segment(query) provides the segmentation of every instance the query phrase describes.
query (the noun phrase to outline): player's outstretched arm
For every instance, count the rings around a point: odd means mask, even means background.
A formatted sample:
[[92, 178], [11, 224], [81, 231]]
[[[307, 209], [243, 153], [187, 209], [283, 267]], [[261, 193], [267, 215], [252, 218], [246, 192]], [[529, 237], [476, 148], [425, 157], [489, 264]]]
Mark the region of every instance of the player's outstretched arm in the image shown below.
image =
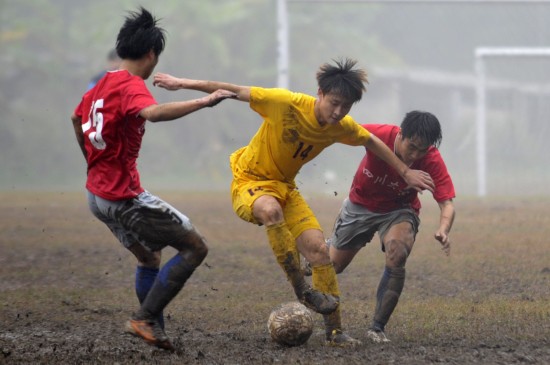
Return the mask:
[[236, 93], [226, 90], [215, 90], [215, 91], [204, 97], [187, 101], [174, 102], [152, 105], [144, 109], [140, 112], [140, 116], [152, 122], [168, 121], [180, 118], [186, 115], [206, 107], [212, 107], [224, 100], [228, 98], [236, 98]]
[[188, 89], [211, 93], [218, 89], [222, 89], [234, 92], [237, 96], [236, 99], [247, 102], [250, 100], [250, 87], [216, 81], [202, 80], [198, 80], [182, 78], [178, 78], [168, 74], [158, 73], [154, 75], [153, 85], [172, 91], [182, 89]]
[[441, 243], [443, 250], [448, 257], [450, 255], [451, 243], [449, 236], [454, 220], [455, 216], [455, 212], [454, 205], [451, 198], [449, 199], [438, 203], [440, 210], [440, 223], [438, 229], [434, 235], [435, 239]]
[[435, 187], [431, 176], [425, 171], [411, 169], [397, 157], [393, 151], [377, 137], [371, 133], [371, 136], [365, 145], [368, 150], [376, 154], [380, 158], [396, 170], [409, 186], [419, 192], [426, 190], [433, 192]]

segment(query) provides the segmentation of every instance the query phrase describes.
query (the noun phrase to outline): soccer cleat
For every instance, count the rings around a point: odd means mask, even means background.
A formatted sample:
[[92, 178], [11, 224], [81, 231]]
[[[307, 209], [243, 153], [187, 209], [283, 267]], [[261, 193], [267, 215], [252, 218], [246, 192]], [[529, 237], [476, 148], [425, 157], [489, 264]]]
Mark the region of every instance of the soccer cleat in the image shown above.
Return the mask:
[[126, 332], [140, 338], [144, 340], [149, 344], [166, 350], [173, 351], [175, 350], [169, 339], [160, 325], [157, 321], [131, 319], [126, 322], [125, 328]]
[[367, 331], [367, 338], [369, 338], [372, 342], [377, 343], [387, 343], [391, 341], [388, 339], [383, 331], [374, 329], [371, 329]]
[[361, 341], [353, 338], [345, 333], [340, 329], [334, 329], [331, 334], [327, 338], [325, 343], [327, 346], [340, 347], [352, 347], [356, 346], [361, 345]]
[[316, 312], [322, 314], [331, 314], [338, 308], [339, 302], [338, 298], [329, 294], [322, 293], [310, 287], [304, 291], [299, 299], [302, 304]]

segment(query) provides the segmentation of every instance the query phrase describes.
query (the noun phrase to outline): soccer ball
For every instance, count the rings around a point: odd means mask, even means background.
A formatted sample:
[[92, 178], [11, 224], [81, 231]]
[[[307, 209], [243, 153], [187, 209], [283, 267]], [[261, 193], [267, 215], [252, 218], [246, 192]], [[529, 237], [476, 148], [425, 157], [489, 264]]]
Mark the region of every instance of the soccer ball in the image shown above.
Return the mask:
[[271, 337], [276, 343], [287, 346], [298, 346], [304, 344], [310, 337], [313, 331], [313, 319], [310, 311], [302, 304], [298, 302], [288, 302], [280, 305], [271, 312], [267, 322], [267, 326]]

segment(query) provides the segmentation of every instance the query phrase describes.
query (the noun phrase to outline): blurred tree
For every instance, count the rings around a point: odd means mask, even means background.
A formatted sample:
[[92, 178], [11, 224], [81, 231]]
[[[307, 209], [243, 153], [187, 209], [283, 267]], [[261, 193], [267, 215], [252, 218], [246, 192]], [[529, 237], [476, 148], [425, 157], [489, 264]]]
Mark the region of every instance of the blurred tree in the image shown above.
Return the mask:
[[[276, 0], [139, 1], [129, 0], [111, 1], [55, 0], [1, 0], [0, 5], [0, 105], [2, 112], [0, 127], [0, 188], [41, 188], [50, 186], [80, 188], [84, 178], [83, 160], [74, 138], [69, 116], [85, 90], [87, 81], [103, 65], [106, 52], [114, 46], [117, 32], [127, 11], [142, 5], [159, 17], [167, 32], [167, 46], [156, 70], [193, 78], [217, 79], [250, 85], [275, 86], [277, 78]], [[545, 4], [529, 6], [515, 5], [426, 5], [289, 2], [290, 50], [290, 89], [312, 94], [316, 93], [315, 72], [321, 63], [340, 57], [354, 57], [368, 71], [373, 65], [389, 67], [434, 67], [451, 70], [469, 70], [472, 66], [472, 47], [484, 43], [494, 45], [522, 44], [541, 46], [550, 35], [545, 20], [550, 8]], [[207, 182], [225, 187], [228, 176], [227, 159], [230, 152], [247, 142], [257, 128], [260, 118], [241, 103], [227, 102], [216, 108], [199, 112], [181, 121], [157, 128], [150, 124], [141, 159], [156, 161], [141, 172], [161, 186], [168, 181], [170, 185]], [[159, 101], [192, 97], [192, 92], [171, 92], [150, 88]]]

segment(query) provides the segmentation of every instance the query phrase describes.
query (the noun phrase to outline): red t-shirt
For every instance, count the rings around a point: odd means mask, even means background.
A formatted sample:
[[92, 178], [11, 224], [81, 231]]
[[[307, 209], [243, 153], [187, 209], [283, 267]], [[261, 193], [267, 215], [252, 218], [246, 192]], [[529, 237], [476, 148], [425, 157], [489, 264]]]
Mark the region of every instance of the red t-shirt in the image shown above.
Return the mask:
[[[385, 213], [402, 208], [413, 208], [418, 215], [421, 205], [416, 189], [406, 189], [407, 185], [397, 172], [374, 154], [367, 151], [358, 168], [353, 180], [349, 196], [351, 202], [364, 206], [369, 210], [378, 213]], [[434, 199], [438, 202], [454, 198], [455, 192], [453, 184], [444, 162], [437, 148], [431, 146], [425, 156], [413, 163], [410, 168], [428, 172], [435, 183]], [[398, 126], [377, 124], [367, 124], [362, 125], [393, 150], [396, 137], [400, 129]]]
[[86, 188], [94, 194], [108, 200], [123, 200], [135, 197], [145, 190], [141, 186], [136, 161], [138, 157], [145, 129], [145, 119], [139, 116], [140, 111], [156, 102], [141, 77], [131, 75], [126, 69], [107, 73], [96, 85], [83, 96], [74, 113], [82, 119], [82, 126], [85, 137], [85, 147], [87, 154], [88, 173], [87, 177]]

